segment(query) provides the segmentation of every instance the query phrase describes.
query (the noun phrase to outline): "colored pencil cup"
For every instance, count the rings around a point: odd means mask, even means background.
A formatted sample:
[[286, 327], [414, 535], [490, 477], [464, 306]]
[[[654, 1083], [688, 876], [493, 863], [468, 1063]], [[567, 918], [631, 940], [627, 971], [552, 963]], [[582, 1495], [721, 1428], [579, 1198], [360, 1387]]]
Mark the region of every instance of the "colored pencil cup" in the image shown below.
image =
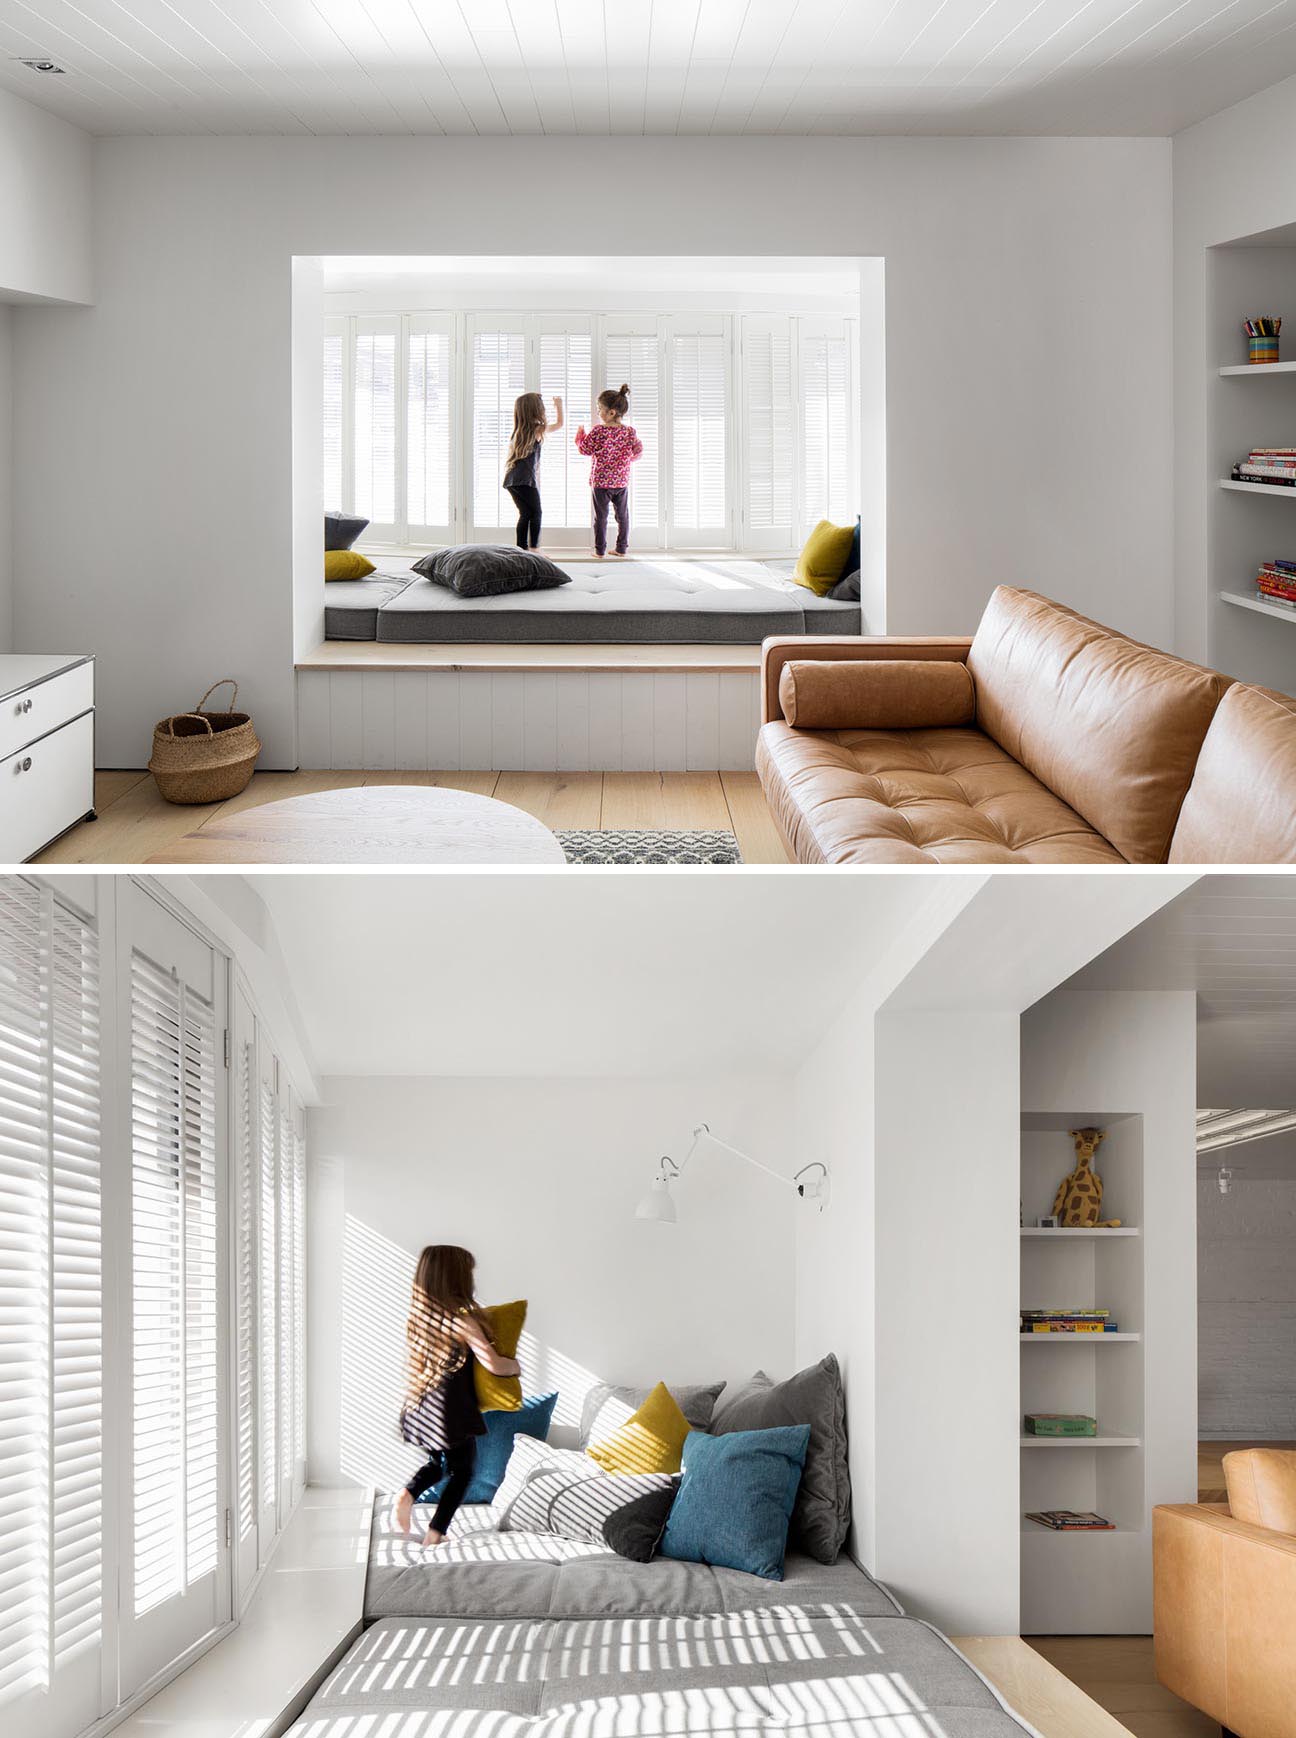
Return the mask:
[[1251, 335], [1248, 340], [1249, 348], [1249, 355], [1248, 359], [1251, 364], [1270, 364], [1277, 363], [1279, 359], [1279, 339], [1277, 334]]

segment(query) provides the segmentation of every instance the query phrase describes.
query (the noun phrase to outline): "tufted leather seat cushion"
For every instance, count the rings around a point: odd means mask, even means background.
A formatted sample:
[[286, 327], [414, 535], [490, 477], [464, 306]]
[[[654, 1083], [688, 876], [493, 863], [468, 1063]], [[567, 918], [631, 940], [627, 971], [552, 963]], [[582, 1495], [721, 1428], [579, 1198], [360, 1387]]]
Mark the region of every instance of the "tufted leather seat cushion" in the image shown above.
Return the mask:
[[974, 727], [904, 731], [802, 730], [777, 719], [762, 726], [756, 762], [769, 803], [799, 861], [835, 863], [1120, 863], [1125, 860], [1109, 842], [989, 737]]

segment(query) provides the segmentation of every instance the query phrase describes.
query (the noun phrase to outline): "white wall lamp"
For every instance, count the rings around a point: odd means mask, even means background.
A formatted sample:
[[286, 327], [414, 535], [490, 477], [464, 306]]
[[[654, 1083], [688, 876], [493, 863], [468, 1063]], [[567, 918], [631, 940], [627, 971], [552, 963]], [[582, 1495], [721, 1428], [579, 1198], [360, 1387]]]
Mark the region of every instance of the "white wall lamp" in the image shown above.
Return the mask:
[[681, 1178], [702, 1141], [707, 1141], [794, 1190], [800, 1199], [816, 1201], [821, 1213], [829, 1198], [829, 1172], [821, 1161], [812, 1161], [789, 1177], [712, 1135], [707, 1124], [703, 1123], [694, 1128], [692, 1143], [682, 1163], [678, 1165], [667, 1155], [663, 1155], [649, 1190], [638, 1202], [634, 1215], [638, 1219], [672, 1224], [677, 1222], [677, 1207], [670, 1187]]

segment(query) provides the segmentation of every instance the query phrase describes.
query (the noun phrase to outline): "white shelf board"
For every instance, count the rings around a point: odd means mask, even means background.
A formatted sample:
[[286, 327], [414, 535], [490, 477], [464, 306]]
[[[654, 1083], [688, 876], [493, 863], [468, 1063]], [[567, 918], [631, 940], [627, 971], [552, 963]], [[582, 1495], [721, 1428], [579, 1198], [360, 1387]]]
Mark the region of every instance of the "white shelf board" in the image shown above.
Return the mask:
[[1296, 499], [1296, 486], [1281, 484], [1270, 484], [1246, 482], [1229, 478], [1220, 480], [1220, 487], [1226, 490], [1245, 493]]
[[1229, 604], [1289, 622], [1296, 622], [1296, 607], [1269, 601], [1260, 597], [1251, 597], [1224, 589], [1218, 593], [1221, 600]]
[[1141, 1228], [1134, 1226], [1114, 1227], [1020, 1227], [1020, 1235], [1024, 1238], [1062, 1239], [1103, 1239], [1140, 1236]]
[[1142, 1335], [1136, 1332], [1082, 1333], [1057, 1332], [1053, 1333], [1022, 1333], [1018, 1336], [1023, 1344], [1043, 1344], [1052, 1345], [1058, 1343], [1105, 1344], [1139, 1342]]
[[1105, 1435], [1101, 1434], [1093, 1437], [1041, 1437], [1021, 1434], [1020, 1445], [1023, 1449], [1097, 1449], [1136, 1448], [1141, 1446], [1141, 1439], [1137, 1437]]
[[1296, 373], [1296, 361], [1281, 361], [1276, 363], [1228, 365], [1219, 368], [1220, 377], [1231, 377], [1255, 376]]

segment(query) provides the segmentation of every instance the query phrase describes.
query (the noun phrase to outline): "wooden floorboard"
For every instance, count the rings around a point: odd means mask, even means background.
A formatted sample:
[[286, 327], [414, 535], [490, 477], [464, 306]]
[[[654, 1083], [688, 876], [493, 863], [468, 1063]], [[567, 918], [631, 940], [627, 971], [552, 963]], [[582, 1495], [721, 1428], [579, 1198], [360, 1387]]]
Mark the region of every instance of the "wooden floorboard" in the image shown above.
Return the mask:
[[589, 772], [541, 773], [505, 772], [499, 774], [494, 794], [497, 800], [511, 804], [533, 815], [552, 830], [598, 830], [601, 826], [603, 774]]
[[999, 1691], [1009, 1705], [1040, 1732], [1043, 1738], [1128, 1738], [1123, 1725], [1029, 1643], [1015, 1636], [953, 1637], [954, 1643]]
[[[1219, 1738], [1220, 1725], [1157, 1683], [1153, 1659], [1153, 1644], [1151, 1636], [1067, 1636], [1029, 1638], [1030, 1646], [1136, 1738]], [[1041, 1723], [1041, 1730], [1050, 1738], [1053, 1734]]]
[[97, 812], [101, 814], [117, 800], [149, 776], [146, 770], [110, 770], [97, 771], [94, 778], [95, 804]]
[[637, 772], [604, 774], [602, 825], [605, 830], [637, 830], [667, 828], [695, 830], [729, 830], [730, 818], [718, 773], [675, 773]]
[[743, 864], [786, 864], [790, 859], [768, 809], [757, 775], [753, 772], [724, 772], [719, 775]]

